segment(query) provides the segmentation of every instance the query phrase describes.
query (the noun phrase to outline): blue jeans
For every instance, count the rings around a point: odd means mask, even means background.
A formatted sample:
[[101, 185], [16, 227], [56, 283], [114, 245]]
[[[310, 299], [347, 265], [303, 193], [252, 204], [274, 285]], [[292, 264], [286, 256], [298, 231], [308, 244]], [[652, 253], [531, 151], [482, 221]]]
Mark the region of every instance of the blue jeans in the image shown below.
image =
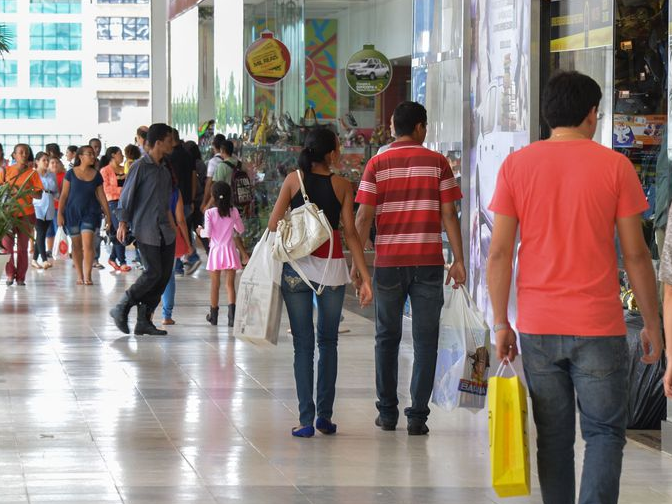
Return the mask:
[[387, 424], [396, 424], [399, 416], [397, 391], [398, 377], [398, 356], [402, 333], [403, 310], [408, 295], [410, 296], [412, 311], [412, 327], [414, 358], [410, 391], [412, 404], [405, 412], [409, 422], [425, 422], [430, 411], [428, 406], [433, 386], [437, 355], [440, 315], [444, 300], [443, 289], [444, 267], [440, 266], [386, 267], [376, 267], [374, 274], [374, 291], [376, 324], [375, 351], [377, 406], [382, 421]]
[[338, 361], [337, 353], [338, 331], [346, 286], [326, 287], [321, 295], [317, 297], [317, 342], [319, 350], [317, 388], [317, 408], [313, 398], [315, 331], [313, 323], [313, 290], [305, 284], [289, 264], [285, 264], [283, 268], [281, 289], [288, 314], [293, 337], [294, 353], [294, 372], [299, 403], [300, 422], [302, 426], [312, 425], [317, 411], [317, 416], [328, 420], [332, 419]]
[[619, 487], [628, 410], [628, 345], [625, 337], [583, 337], [552, 335], [535, 335], [521, 334], [523, 364], [532, 402], [534, 419], [537, 429], [537, 454], [539, 477], [544, 504], [573, 504], [576, 498], [574, 458], [575, 428], [575, 391], [579, 411], [582, 436], [586, 444], [579, 500], [580, 504], [617, 504], [619, 495]]
[[162, 316], [164, 320], [172, 318], [172, 313], [174, 306], [176, 285], [175, 274], [174, 270], [171, 272], [169, 281], [165, 288], [161, 298], [162, 308]]
[[116, 237], [116, 232], [119, 226], [119, 222], [116, 213], [118, 205], [118, 201], [114, 201], [109, 201], [108, 205], [111, 216], [111, 225], [110, 234], [112, 245], [112, 251], [108, 259], [121, 265], [126, 265], [126, 247], [118, 241]]

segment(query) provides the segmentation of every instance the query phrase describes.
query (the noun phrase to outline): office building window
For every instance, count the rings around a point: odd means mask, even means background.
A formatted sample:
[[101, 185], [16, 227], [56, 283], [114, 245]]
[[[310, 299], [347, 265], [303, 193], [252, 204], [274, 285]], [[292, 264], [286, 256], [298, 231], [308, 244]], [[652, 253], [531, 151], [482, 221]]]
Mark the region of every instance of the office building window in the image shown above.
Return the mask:
[[121, 121], [122, 109], [131, 107], [135, 108], [140, 107], [149, 107], [149, 99], [104, 99], [98, 98], [98, 123], [107, 123], [116, 122]]
[[97, 3], [102, 4], [148, 4], [150, 0], [97, 0]]
[[0, 119], [51, 119], [55, 118], [56, 112], [56, 101], [52, 99], [0, 99]]
[[149, 40], [149, 18], [145, 17], [97, 17], [97, 38], [100, 40]]
[[17, 60], [4, 60], [0, 59], [0, 87], [17, 87]]
[[82, 31], [80, 23], [34, 23], [30, 25], [30, 50], [81, 50], [82, 46]]
[[107, 55], [98, 55], [97, 60], [97, 74], [99, 78], [149, 78], [149, 55]]
[[39, 60], [30, 62], [30, 87], [81, 87], [82, 83], [82, 65], [80, 61], [58, 60]]
[[[4, 34], [8, 42], [8, 46], [10, 50], [17, 50], [17, 34], [16, 23], [4, 23], [4, 30]], [[3, 27], [0, 27], [1, 30]]]
[[30, 0], [30, 12], [33, 13], [58, 14], [81, 13], [81, 0]]
[[0, 0], [0, 13], [16, 13], [17, 11], [17, 0]]
[[30, 145], [34, 152], [36, 153], [43, 149], [47, 143], [56, 143], [61, 146], [61, 150], [66, 150], [64, 146], [71, 145], [81, 145], [82, 141], [82, 136], [78, 135], [46, 134], [48, 135], [38, 134], [4, 134], [0, 133], [0, 142], [5, 148], [5, 152], [8, 158], [15, 144], [24, 143]]

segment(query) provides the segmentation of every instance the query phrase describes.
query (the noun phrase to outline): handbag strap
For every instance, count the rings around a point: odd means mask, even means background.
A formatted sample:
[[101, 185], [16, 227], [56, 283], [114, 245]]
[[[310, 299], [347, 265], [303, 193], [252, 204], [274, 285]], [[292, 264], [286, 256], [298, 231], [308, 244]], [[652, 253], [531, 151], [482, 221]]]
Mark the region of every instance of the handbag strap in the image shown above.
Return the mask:
[[329, 257], [328, 255], [327, 263], [317, 289], [313, 286], [311, 281], [307, 277], [305, 273], [294, 259], [288, 258], [288, 261], [292, 267], [297, 273], [300, 277], [318, 296], [322, 294], [326, 286], [324, 284], [327, 274], [331, 267], [331, 261], [333, 253], [333, 232], [329, 239], [330, 244]]
[[300, 188], [304, 201], [305, 204], [309, 204], [310, 202], [307, 192], [304, 185], [303, 178], [301, 173], [301, 169], [299, 168], [296, 172], [299, 180], [300, 186]]

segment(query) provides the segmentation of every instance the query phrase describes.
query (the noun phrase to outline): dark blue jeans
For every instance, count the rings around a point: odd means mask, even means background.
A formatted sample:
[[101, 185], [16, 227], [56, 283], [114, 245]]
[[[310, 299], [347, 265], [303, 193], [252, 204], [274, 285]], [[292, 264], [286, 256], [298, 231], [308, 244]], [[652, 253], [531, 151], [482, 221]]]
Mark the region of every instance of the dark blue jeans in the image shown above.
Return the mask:
[[443, 290], [444, 267], [438, 266], [396, 267], [376, 267], [374, 274], [374, 290], [376, 325], [375, 352], [377, 401], [376, 406], [384, 423], [396, 424], [399, 416], [397, 391], [398, 377], [398, 356], [402, 333], [403, 311], [407, 296], [411, 298], [414, 358], [410, 391], [412, 400], [411, 407], [404, 410], [409, 421], [425, 422], [430, 411], [428, 406], [432, 391], [436, 364], [440, 317], [444, 299]]
[[281, 290], [288, 314], [293, 338], [294, 352], [294, 372], [299, 403], [300, 425], [305, 426], [313, 425], [316, 411], [317, 416], [328, 420], [332, 418], [338, 362], [337, 352], [338, 332], [346, 286], [326, 287], [321, 295], [317, 297], [317, 342], [319, 350], [317, 386], [317, 409], [313, 398], [315, 331], [313, 321], [313, 290], [304, 283], [292, 267], [286, 263], [283, 267]]
[[627, 419], [628, 399], [628, 377], [627, 373], [628, 349], [626, 337], [583, 337], [552, 335], [535, 335], [521, 334], [523, 364], [532, 402], [534, 419], [537, 429], [537, 454], [539, 477], [544, 504], [572, 504], [576, 501], [574, 453], [576, 415], [575, 404], [578, 404], [582, 436], [586, 443], [579, 499], [580, 504], [617, 504], [619, 495], [619, 487]]
[[118, 241], [116, 237], [116, 232], [119, 226], [119, 222], [116, 214], [116, 210], [118, 206], [118, 201], [109, 201], [108, 204], [112, 222], [111, 225], [110, 233], [112, 245], [112, 251], [108, 259], [121, 265], [126, 265], [126, 253], [125, 246]]

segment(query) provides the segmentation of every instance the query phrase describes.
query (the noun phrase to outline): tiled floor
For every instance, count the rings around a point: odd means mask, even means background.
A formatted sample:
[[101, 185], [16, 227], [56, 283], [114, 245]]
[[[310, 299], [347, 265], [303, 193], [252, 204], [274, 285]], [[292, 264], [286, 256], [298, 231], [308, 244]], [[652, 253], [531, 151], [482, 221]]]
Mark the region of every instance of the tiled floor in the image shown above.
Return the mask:
[[[176, 324], [168, 337], [130, 337], [119, 334], [105, 313], [138, 274], [114, 275], [108, 270], [94, 274], [95, 287], [75, 287], [71, 265], [61, 262], [50, 271], [30, 271], [26, 287], [0, 285], [0, 503], [246, 503], [355, 504], [541, 502], [537, 488], [530, 499], [498, 500], [490, 488], [486, 413], [432, 411], [429, 436], [408, 438], [405, 429], [386, 433], [374, 428], [373, 324], [348, 311], [343, 325], [352, 330], [340, 339], [340, 363], [335, 419], [340, 429], [335, 437], [291, 438], [289, 429], [296, 424], [296, 405], [292, 369], [292, 347], [284, 326], [278, 348], [262, 349], [230, 338], [226, 327], [213, 328], [205, 323], [208, 286], [205, 270], [177, 281]], [[672, 503], [672, 458], [629, 442], [626, 451], [621, 503]], [[412, 353], [406, 338], [401, 354], [400, 391], [407, 394]]]

